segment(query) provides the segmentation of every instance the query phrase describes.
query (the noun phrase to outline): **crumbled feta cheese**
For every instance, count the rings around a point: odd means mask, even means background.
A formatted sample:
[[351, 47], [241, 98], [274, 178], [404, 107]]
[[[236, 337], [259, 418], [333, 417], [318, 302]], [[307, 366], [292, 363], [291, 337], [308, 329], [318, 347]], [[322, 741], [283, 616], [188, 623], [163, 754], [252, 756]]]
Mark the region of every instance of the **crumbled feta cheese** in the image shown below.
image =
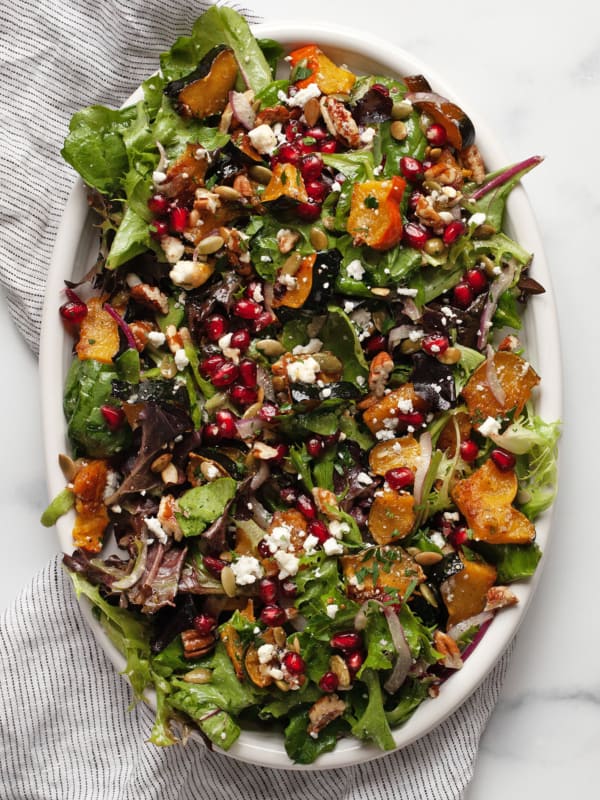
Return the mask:
[[272, 260], [273, 259], [269, 256], [267, 255], [263, 255], [260, 257], [260, 261], [263, 263], [270, 263]]
[[409, 297], [416, 297], [418, 290], [405, 287], [398, 287], [396, 291], [398, 295]]
[[257, 283], [254, 286], [251, 294], [251, 298], [257, 303], [263, 303], [264, 297], [261, 285]]
[[282, 103], [286, 103], [288, 99], [287, 93], [280, 89], [277, 92], [277, 97]]
[[373, 141], [376, 132], [374, 128], [370, 127], [364, 130], [360, 135], [360, 141], [364, 144], [369, 144]]
[[119, 483], [118, 476], [116, 472], [112, 469], [108, 471], [103, 494], [103, 499], [106, 500], [117, 490]]
[[217, 343], [220, 349], [223, 350], [230, 347], [232, 335], [232, 333], [227, 333], [219, 338]]
[[208, 481], [212, 481], [219, 477], [220, 473], [218, 469], [212, 464], [207, 464], [205, 468], [205, 476]]
[[330, 189], [333, 192], [341, 192], [342, 187], [340, 183], [336, 180], [331, 184]]
[[482, 212], [477, 212], [470, 217], [468, 221], [469, 226], [477, 227], [483, 224], [486, 220], [486, 214]]
[[327, 556], [339, 555], [343, 554], [344, 550], [343, 545], [334, 538], [332, 537], [325, 540], [323, 544], [323, 549]]
[[131, 288], [142, 283], [142, 281], [139, 276], [134, 273], [128, 273], [125, 280], [128, 287]]
[[409, 332], [408, 337], [411, 342], [415, 342], [419, 340], [424, 337], [424, 332], [421, 330], [413, 330]]
[[281, 525], [274, 527], [270, 534], [267, 534], [264, 539], [271, 553], [275, 553], [278, 549], [287, 550], [290, 544], [292, 529], [285, 525]]
[[248, 136], [254, 148], [261, 154], [270, 154], [277, 148], [277, 139], [271, 127], [267, 124], [262, 124], [248, 132]]
[[299, 566], [299, 559], [291, 553], [286, 552], [282, 550], [275, 551], [274, 557], [280, 568], [278, 576], [281, 581], [286, 578], [297, 574]]
[[159, 347], [165, 344], [166, 339], [165, 334], [159, 331], [152, 331], [148, 333], [147, 339], [150, 344], [156, 347]]
[[359, 375], [355, 378], [356, 384], [360, 387], [364, 386], [367, 382], [365, 377], [361, 375]]
[[327, 616], [332, 619], [336, 619], [335, 618], [339, 610], [339, 606], [336, 604], [332, 603], [327, 605], [326, 612]]
[[498, 434], [500, 431], [500, 424], [494, 417], [488, 416], [481, 425], [477, 429], [480, 434], [487, 437]]
[[266, 664], [275, 658], [277, 651], [276, 647], [272, 644], [266, 643], [257, 648], [257, 653], [258, 659], [260, 664]]
[[296, 277], [287, 273], [283, 273], [278, 277], [277, 282], [281, 284], [287, 288], [293, 290], [297, 288], [298, 282]]
[[174, 358], [175, 364], [178, 370], [181, 371], [186, 368], [189, 364], [189, 360], [183, 348], [182, 348], [175, 351]]
[[292, 354], [297, 355], [308, 354], [308, 355], [316, 353], [321, 351], [323, 343], [320, 339], [316, 338], [311, 338], [308, 343], [308, 344], [304, 346], [300, 345], [295, 346], [292, 351]]
[[152, 174], [153, 184], [158, 185], [165, 182], [167, 178], [166, 172], [155, 170]]
[[360, 472], [356, 479], [358, 483], [362, 486], [367, 486], [373, 483], [373, 479], [365, 472]]
[[159, 521], [157, 517], [145, 517], [144, 522], [149, 531], [151, 532], [160, 543], [165, 544], [168, 542], [168, 537], [162, 526]]
[[379, 165], [373, 169], [373, 174], [377, 176], [379, 176], [383, 171], [383, 165]]
[[[171, 264], [178, 264], [178, 263], [184, 254], [185, 250], [183, 242], [178, 238], [170, 236], [165, 236], [161, 238], [160, 243], [167, 260]], [[189, 261], [190, 265], [194, 262]]]
[[305, 539], [303, 543], [303, 548], [306, 554], [310, 555], [314, 553], [319, 542], [318, 538], [312, 534], [309, 534]]
[[397, 402], [397, 407], [401, 413], [413, 413], [414, 409], [412, 401], [410, 398], [400, 398]]
[[282, 670], [277, 667], [271, 667], [267, 669], [267, 674], [271, 676], [275, 680], [281, 680], [284, 678], [284, 674]]
[[395, 438], [395, 433], [391, 430], [382, 429], [376, 432], [375, 436], [378, 441], [386, 441]]
[[303, 108], [310, 99], [318, 97], [321, 95], [321, 91], [316, 83], [312, 83], [297, 92], [291, 97], [285, 99], [285, 101], [289, 107], [296, 107]]
[[331, 396], [332, 392], [331, 388], [327, 387], [326, 387], [322, 389], [321, 395], [323, 399], [327, 399]]
[[255, 583], [257, 579], [262, 577], [264, 572], [260, 562], [254, 556], [243, 556], [240, 557], [230, 565], [235, 577], [236, 583], [241, 586]]
[[432, 542], [436, 546], [441, 549], [445, 546], [446, 542], [442, 534], [438, 531], [435, 531], [430, 534], [430, 538]]
[[337, 520], [333, 520], [329, 523], [328, 528], [330, 535], [337, 539], [341, 539], [346, 532], [347, 534], [350, 530], [348, 523]]
[[365, 271], [359, 259], [355, 259], [347, 265], [346, 269], [348, 276], [356, 280], [361, 280], [365, 273]]
[[293, 382], [315, 383], [317, 374], [320, 370], [320, 365], [315, 359], [309, 356], [309, 358], [292, 362], [287, 365], [287, 371], [289, 380]]
[[343, 308], [345, 313], [348, 314], [352, 312], [355, 308], [358, 302], [349, 300], [345, 300]]

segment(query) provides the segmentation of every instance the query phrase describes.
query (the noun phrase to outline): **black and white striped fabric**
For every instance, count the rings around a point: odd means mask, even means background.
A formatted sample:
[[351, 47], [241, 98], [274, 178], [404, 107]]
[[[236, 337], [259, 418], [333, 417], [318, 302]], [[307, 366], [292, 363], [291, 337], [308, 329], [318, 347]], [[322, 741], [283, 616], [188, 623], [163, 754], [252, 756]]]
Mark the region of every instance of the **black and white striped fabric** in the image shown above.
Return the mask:
[[[0, 619], [0, 796], [9, 800], [194, 800], [204, 798], [242, 800], [298, 799], [387, 800], [392, 798], [450, 800], [460, 797], [471, 776], [480, 736], [498, 696], [509, 660], [509, 653], [465, 705], [433, 733], [406, 749], [370, 763], [328, 773], [272, 771], [243, 764], [210, 752], [196, 741], [180, 748], [159, 749], [145, 743], [151, 724], [148, 711], [141, 706], [129, 712], [130, 688], [115, 672], [84, 623], [58, 559], [49, 564]], [[205, 5], [182, 0], [128, 0], [13, 0], [4, 3], [0, 28], [0, 153], [0, 276], [14, 321], [35, 353], [38, 348], [46, 273], [60, 217], [75, 175], [61, 160], [60, 151], [71, 114], [92, 101], [116, 107], [156, 67], [158, 54], [189, 29]]]

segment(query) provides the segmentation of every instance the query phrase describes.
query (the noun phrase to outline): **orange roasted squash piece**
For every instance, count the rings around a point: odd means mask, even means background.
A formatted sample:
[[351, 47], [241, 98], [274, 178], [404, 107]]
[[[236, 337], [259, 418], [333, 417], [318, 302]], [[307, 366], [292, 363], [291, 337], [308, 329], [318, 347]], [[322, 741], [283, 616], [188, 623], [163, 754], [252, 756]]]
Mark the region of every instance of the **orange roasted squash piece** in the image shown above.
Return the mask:
[[369, 513], [368, 524], [369, 530], [374, 540], [381, 545], [386, 545], [393, 541], [404, 538], [410, 533], [415, 523], [414, 498], [411, 493], [399, 493], [391, 489], [387, 489], [376, 493]]
[[104, 533], [109, 522], [109, 517], [104, 502], [104, 492], [107, 484], [108, 470], [107, 461], [100, 459], [91, 461], [80, 468], [73, 481], [73, 492], [75, 496], [75, 509], [76, 515], [72, 535], [75, 546], [92, 553], [100, 553]]
[[278, 163], [274, 166], [272, 176], [260, 198], [264, 202], [273, 201], [282, 197], [286, 197], [295, 201], [303, 203], [308, 201], [308, 196], [301, 173], [294, 165], [287, 163]]
[[390, 249], [398, 244], [402, 238], [403, 228], [400, 206], [406, 184], [402, 178], [395, 176], [390, 179], [381, 181], [371, 180], [355, 184], [352, 191], [351, 206], [347, 224], [347, 231], [352, 236], [354, 245], [367, 245], [376, 250], [382, 251]]
[[117, 323], [103, 307], [103, 300], [98, 297], [92, 297], [87, 303], [88, 311], [80, 326], [79, 340], [76, 346], [77, 356], [82, 360], [94, 360], [107, 364], [111, 363], [119, 348], [119, 329]]
[[494, 367], [500, 384], [505, 394], [505, 401], [501, 404], [491, 390], [487, 381], [487, 366], [486, 361], [476, 369], [463, 389], [462, 394], [466, 402], [471, 419], [477, 424], [478, 419], [481, 423], [487, 417], [497, 417], [515, 409], [515, 417], [520, 414], [530, 396], [532, 389], [539, 383], [540, 379], [529, 363], [513, 352], [498, 351], [493, 356]]
[[416, 471], [421, 454], [421, 448], [419, 443], [411, 434], [403, 437], [390, 439], [379, 443], [372, 448], [369, 454], [369, 465], [372, 472], [383, 477], [388, 470], [404, 467]]
[[459, 510], [465, 517], [476, 541], [484, 541], [494, 544], [528, 544], [535, 539], [535, 528], [532, 522], [512, 505], [518, 490], [517, 476], [513, 470], [505, 472], [500, 471], [492, 460], [488, 459], [483, 465], [468, 477], [456, 483], [451, 492], [452, 498]]
[[387, 428], [392, 429], [393, 421], [398, 414], [404, 413], [403, 409], [409, 407], [413, 411], [423, 412], [427, 410], [427, 403], [415, 392], [413, 383], [406, 383], [383, 397], [364, 411], [363, 416], [364, 421], [371, 433], [375, 434], [380, 430]]
[[[225, 647], [227, 653], [232, 663], [237, 678], [241, 681], [245, 679], [244, 660], [244, 653], [245, 647], [240, 635], [232, 624], [228, 623], [220, 628], [219, 636]], [[240, 610], [240, 614], [250, 621], [255, 621], [253, 600], [249, 599], [245, 608]]]
[[295, 283], [287, 287], [285, 293], [279, 297], [275, 297], [272, 304], [275, 308], [283, 306], [291, 308], [301, 308], [304, 304], [309, 296], [312, 289], [313, 281], [313, 270], [316, 259], [316, 253], [312, 253], [302, 258], [299, 268], [293, 277], [295, 278]]
[[497, 575], [496, 568], [490, 565], [474, 561], [468, 561], [461, 557], [463, 562], [463, 569], [450, 577], [440, 587], [441, 594], [449, 615], [447, 625], [447, 629], [460, 622], [483, 611], [486, 604], [488, 590], [494, 585]]
[[414, 560], [407, 551], [400, 547], [378, 547], [360, 552], [355, 555], [344, 556], [340, 558], [349, 596], [361, 602], [367, 599], [380, 597], [392, 590], [397, 592], [400, 597], [404, 595], [413, 581], [421, 584], [425, 579], [425, 575], [421, 567]]
[[326, 56], [320, 48], [313, 44], [292, 51], [289, 57], [292, 68], [302, 66], [311, 71], [311, 75], [300, 79], [294, 83], [300, 90], [315, 82], [323, 94], [348, 94], [356, 81], [356, 76], [348, 70], [338, 66]]

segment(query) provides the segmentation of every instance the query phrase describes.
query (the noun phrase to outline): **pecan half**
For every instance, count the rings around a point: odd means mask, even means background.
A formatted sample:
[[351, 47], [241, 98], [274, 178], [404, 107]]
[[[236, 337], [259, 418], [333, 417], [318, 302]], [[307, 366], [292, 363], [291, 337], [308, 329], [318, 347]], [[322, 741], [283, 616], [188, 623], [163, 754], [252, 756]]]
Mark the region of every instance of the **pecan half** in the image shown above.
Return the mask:
[[189, 629], [181, 632], [181, 638], [183, 646], [185, 658], [191, 660], [196, 659], [208, 653], [215, 647], [216, 641], [214, 634], [202, 635], [198, 633], [195, 629]]
[[346, 709], [346, 705], [345, 701], [341, 700], [337, 694], [333, 693], [319, 698], [308, 711], [310, 723], [307, 728], [307, 733], [311, 736], [315, 737], [331, 722], [342, 715]]

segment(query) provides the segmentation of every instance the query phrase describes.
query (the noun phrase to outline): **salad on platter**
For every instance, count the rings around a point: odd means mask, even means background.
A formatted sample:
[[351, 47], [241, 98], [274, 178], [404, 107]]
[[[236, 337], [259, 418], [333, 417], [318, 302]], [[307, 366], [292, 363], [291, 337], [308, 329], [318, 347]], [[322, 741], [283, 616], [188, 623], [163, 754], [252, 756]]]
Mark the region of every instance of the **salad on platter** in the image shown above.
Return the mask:
[[533, 256], [504, 231], [506, 198], [539, 157], [488, 173], [470, 120], [460, 107], [434, 91], [424, 76], [358, 75], [310, 41], [286, 54], [276, 41], [255, 39], [244, 19], [231, 9], [213, 7], [160, 58], [160, 71], [143, 82], [138, 101], [119, 110], [92, 105], [74, 115], [62, 154], [89, 186], [90, 204], [98, 213], [101, 242], [97, 263], [81, 282], [67, 281], [59, 312], [75, 346], [63, 393], [70, 452], [59, 456], [67, 484], [42, 516], [47, 526], [72, 513], [74, 550], [63, 561], [78, 593], [90, 599], [99, 622], [126, 659], [125, 672], [137, 697], [156, 691], [156, 718], [149, 740], [158, 746], [184, 741], [191, 728], [226, 751], [244, 730], [280, 730], [290, 760], [308, 765], [346, 736], [395, 748], [394, 733], [426, 698], [436, 698], [475, 646], [486, 648], [484, 633], [497, 613], [519, 601], [511, 583], [532, 577], [541, 556], [534, 522], [555, 498], [557, 423], [539, 419], [533, 406], [540, 378], [518, 339], [522, 313], [529, 298], [545, 290], [528, 272]]

